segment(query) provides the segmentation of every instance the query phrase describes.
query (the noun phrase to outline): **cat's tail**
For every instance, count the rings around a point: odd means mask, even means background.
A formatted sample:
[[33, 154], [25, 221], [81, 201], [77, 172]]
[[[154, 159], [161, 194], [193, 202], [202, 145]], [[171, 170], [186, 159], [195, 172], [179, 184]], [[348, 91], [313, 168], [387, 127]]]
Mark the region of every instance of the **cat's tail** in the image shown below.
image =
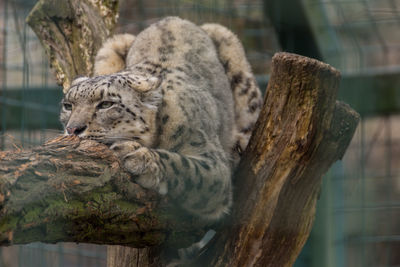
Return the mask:
[[205, 24], [200, 27], [207, 33], [214, 43], [219, 59], [223, 66], [226, 74], [230, 83], [235, 105], [235, 119], [236, 129], [234, 129], [234, 137], [235, 143], [233, 148], [236, 161], [238, 157], [247, 145], [262, 106], [262, 95], [251, 69], [245, 54], [244, 48], [236, 35], [228, 29], [221, 25], [217, 24]]
[[99, 50], [95, 58], [94, 69], [93, 76], [112, 74], [120, 71], [124, 69], [126, 65], [125, 60], [131, 46], [135, 39], [135, 36], [130, 34], [118, 34], [107, 39]]

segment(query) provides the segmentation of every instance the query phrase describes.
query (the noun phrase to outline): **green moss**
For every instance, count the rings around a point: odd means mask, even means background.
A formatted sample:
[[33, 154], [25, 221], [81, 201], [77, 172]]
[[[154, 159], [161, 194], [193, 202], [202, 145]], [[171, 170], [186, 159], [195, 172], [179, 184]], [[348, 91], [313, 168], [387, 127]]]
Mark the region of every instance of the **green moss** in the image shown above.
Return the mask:
[[50, 218], [56, 218], [62, 216], [67, 217], [65, 218], [73, 219], [80, 216], [85, 212], [85, 208], [83, 203], [79, 201], [74, 200], [72, 201], [65, 202], [65, 200], [59, 200], [61, 201], [56, 201], [51, 204], [48, 205], [50, 206], [43, 211], [44, 215]]
[[26, 209], [26, 212], [22, 219], [20, 223], [25, 224], [30, 223], [34, 223], [39, 221], [39, 218], [42, 214], [42, 209], [38, 207], [33, 206], [28, 209]]
[[0, 233], [4, 233], [12, 229], [15, 229], [18, 223], [18, 217], [16, 216], [6, 216], [3, 218], [1, 218], [0, 223]]
[[136, 203], [123, 200], [118, 200], [114, 203], [120, 208], [118, 209], [131, 213], [135, 213], [135, 212], [139, 207]]

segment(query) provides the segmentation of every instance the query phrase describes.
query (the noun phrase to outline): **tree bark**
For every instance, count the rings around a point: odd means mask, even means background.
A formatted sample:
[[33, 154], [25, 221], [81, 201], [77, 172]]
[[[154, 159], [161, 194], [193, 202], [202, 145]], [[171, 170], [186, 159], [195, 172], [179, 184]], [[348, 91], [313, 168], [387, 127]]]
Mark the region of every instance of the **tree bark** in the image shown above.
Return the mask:
[[144, 267], [142, 266], [151, 267], [162, 266], [164, 265], [160, 257], [161, 251], [161, 247], [149, 247], [141, 249], [134, 249], [129, 247], [119, 246], [108, 246], [107, 266], [112, 267]]
[[[311, 229], [322, 176], [333, 162], [342, 157], [353, 135], [359, 119], [358, 114], [342, 103], [336, 103], [335, 99], [340, 77], [338, 72], [322, 62], [287, 53], [279, 53], [273, 57], [272, 73], [265, 98], [265, 102], [254, 132], [234, 178], [235, 200], [232, 215], [219, 225], [212, 226], [219, 231], [197, 262], [206, 266], [289, 266], [293, 264], [308, 236]], [[20, 244], [38, 241], [47, 242], [69, 241], [125, 245], [109, 247], [108, 266], [162, 266], [159, 258], [164, 247], [183, 247], [197, 241], [207, 227], [196, 219], [186, 216], [166, 199], [135, 184], [121, 167], [119, 161], [107, 147], [88, 140], [60, 137], [41, 147], [28, 151], [0, 152], [0, 244]], [[117, 1], [40, 0], [28, 18], [28, 22], [36, 32], [47, 52], [59, 82], [66, 88], [77, 74], [91, 75], [94, 53], [115, 25]], [[143, 248], [138, 250], [129, 247]]]

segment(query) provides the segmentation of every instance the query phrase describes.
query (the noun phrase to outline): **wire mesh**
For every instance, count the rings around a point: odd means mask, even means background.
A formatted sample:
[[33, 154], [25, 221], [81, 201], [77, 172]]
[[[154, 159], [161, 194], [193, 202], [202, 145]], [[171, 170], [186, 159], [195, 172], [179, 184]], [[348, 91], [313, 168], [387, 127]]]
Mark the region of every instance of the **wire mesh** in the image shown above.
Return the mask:
[[389, 70], [398, 72], [400, 69], [400, 56], [399, 52], [400, 46], [400, 35], [396, 33], [400, 24], [400, 0], [303, 0], [305, 6], [316, 36], [325, 61], [345, 72], [370, 72], [375, 73]]
[[323, 256], [314, 258], [309, 266], [398, 266], [400, 262], [398, 255], [399, 248], [400, 186], [399, 180], [400, 174], [399, 162], [400, 156], [399, 114], [382, 117], [364, 118], [342, 162], [335, 165], [325, 179], [322, 196], [312, 239], [314, 239], [314, 255], [322, 254]]
[[[400, 171], [400, 138], [399, 131], [400, 119], [398, 115], [399, 105], [389, 113], [376, 113], [380, 104], [383, 110], [392, 102], [398, 102], [396, 95], [399, 90], [400, 66], [400, 36], [397, 29], [400, 24], [400, 0], [304, 0], [303, 2], [325, 61], [341, 70], [345, 79], [360, 80], [367, 78], [375, 83], [371, 91], [378, 100], [387, 90], [393, 97], [381, 98], [385, 101], [365, 101], [363, 88], [351, 88], [358, 96], [360, 107], [371, 104], [376, 107], [365, 107], [375, 111], [364, 117], [342, 162], [332, 169], [325, 179], [315, 228], [311, 240], [311, 256], [321, 254], [309, 260], [310, 266], [400, 266], [400, 258], [398, 254], [400, 246], [400, 189], [399, 185]], [[386, 74], [390, 74], [394, 78], [390, 83]]]
[[[296, 266], [361, 266], [400, 266], [400, 258], [397, 253], [400, 247], [400, 118], [398, 108], [395, 114], [387, 113], [383, 116], [377, 113], [364, 117], [342, 162], [336, 164], [325, 177], [314, 230]], [[62, 126], [58, 123], [59, 101], [62, 92], [56, 85], [40, 44], [24, 20], [36, 1], [30, 0], [2, 0], [0, 4], [0, 111], [1, 121], [0, 148], [5, 149], [38, 144], [60, 132]], [[400, 25], [400, 0], [301, 0], [304, 6], [325, 61], [335, 66], [346, 75], [350, 73], [363, 73], [369, 75], [378, 75], [382, 73], [400, 73], [400, 35], [396, 34]], [[264, 12], [264, 0], [201, 0], [126, 0], [121, 2], [120, 22], [116, 32], [128, 32], [136, 34], [150, 24], [165, 16], [176, 15], [198, 23], [217, 22], [231, 28], [243, 42], [249, 59], [261, 87], [265, 89], [273, 53], [279, 49], [275, 32]], [[66, 244], [62, 243], [54, 245], [36, 243], [23, 246], [16, 246], [0, 249], [0, 266], [106, 266], [106, 254], [104, 246]], [[380, 88], [377, 82], [377, 95]]]
[[56, 131], [47, 129], [51, 127], [60, 129], [60, 124], [57, 122], [58, 104], [61, 94], [50, 74], [47, 61], [42, 49], [34, 34], [24, 21], [30, 9], [25, 6], [13, 1], [3, 1], [1, 11], [1, 28], [2, 34], [0, 38], [1, 49], [2, 53], [0, 82], [1, 86], [0, 102], [1, 106], [1, 130], [0, 147], [3, 149], [9, 148], [14, 145], [19, 146], [32, 145], [43, 141], [53, 135]]

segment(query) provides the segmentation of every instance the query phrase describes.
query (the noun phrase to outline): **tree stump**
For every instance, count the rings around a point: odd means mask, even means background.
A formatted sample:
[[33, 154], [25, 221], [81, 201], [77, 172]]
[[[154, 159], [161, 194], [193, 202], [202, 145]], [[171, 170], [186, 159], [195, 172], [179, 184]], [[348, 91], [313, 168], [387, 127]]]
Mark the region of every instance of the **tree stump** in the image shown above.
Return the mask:
[[[290, 266], [294, 263], [310, 232], [315, 213], [315, 207], [322, 177], [331, 164], [342, 157], [355, 131], [359, 117], [349, 106], [335, 101], [340, 78], [338, 71], [319, 61], [288, 53], [279, 53], [274, 56], [271, 75], [262, 110], [252, 137], [234, 177], [235, 194], [232, 214], [218, 225], [213, 226], [218, 233], [196, 261], [205, 266]], [[125, 246], [109, 248], [108, 266], [161, 266], [160, 256], [165, 247], [183, 247], [198, 240], [209, 226], [183, 214], [166, 199], [131, 182], [129, 174], [122, 169], [119, 161], [107, 147], [92, 141], [69, 137], [59, 137], [43, 146], [26, 151], [0, 152], [0, 241], [1, 245], [20, 244], [39, 241], [52, 243], [62, 241], [84, 242]], [[59, 81], [66, 87], [75, 74], [90, 75], [94, 53], [99, 45], [94, 38], [81, 42], [89, 28], [93, 36], [97, 33], [103, 41], [115, 22], [117, 1], [69, 1], [40, 0], [28, 19], [41, 40], [49, 56]], [[64, 8], [54, 8], [56, 4]]]
[[235, 176], [235, 198], [231, 225], [223, 227], [218, 241], [213, 242], [211, 261], [205, 261], [211, 266], [291, 266], [295, 261], [310, 233], [315, 214], [316, 203], [319, 193], [322, 176], [334, 162], [342, 158], [346, 149], [350, 142], [359, 120], [359, 115], [346, 104], [335, 101], [340, 77], [339, 72], [328, 65], [313, 59], [286, 53], [278, 53], [273, 57], [271, 78], [268, 85], [263, 108], [248, 146]]

